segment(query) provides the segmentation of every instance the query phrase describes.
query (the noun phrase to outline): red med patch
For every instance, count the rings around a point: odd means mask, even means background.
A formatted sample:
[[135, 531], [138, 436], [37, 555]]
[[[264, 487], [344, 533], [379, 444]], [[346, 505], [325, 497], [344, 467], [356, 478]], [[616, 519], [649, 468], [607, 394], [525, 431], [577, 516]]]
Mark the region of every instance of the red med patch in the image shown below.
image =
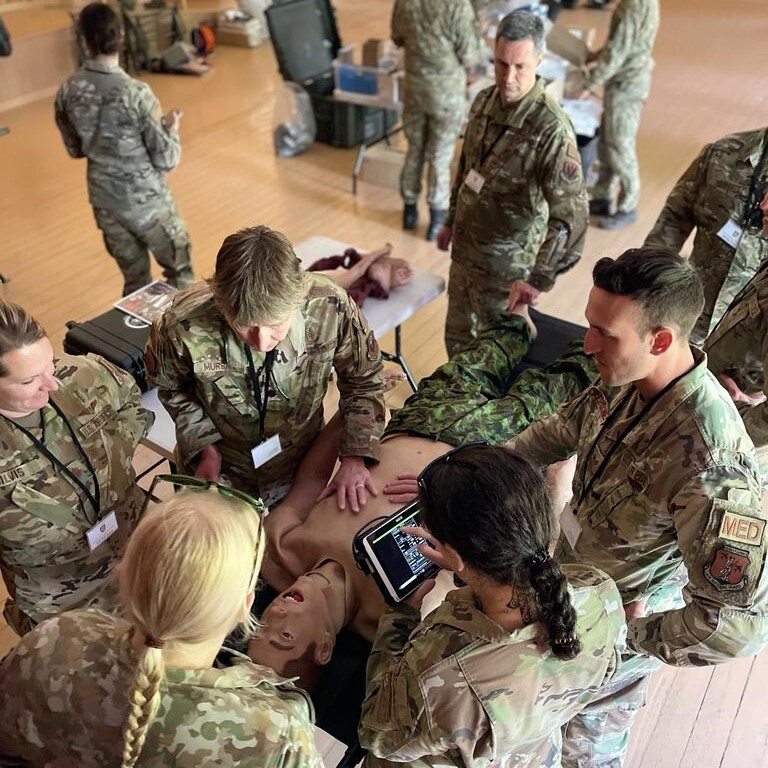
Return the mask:
[[708, 581], [720, 591], [735, 591], [740, 590], [748, 584], [747, 572], [750, 562], [750, 552], [724, 545], [715, 550], [712, 560], [704, 569], [704, 574]]
[[580, 175], [580, 167], [577, 163], [569, 162], [565, 162], [562, 169], [562, 174], [563, 178], [567, 181], [575, 181]]

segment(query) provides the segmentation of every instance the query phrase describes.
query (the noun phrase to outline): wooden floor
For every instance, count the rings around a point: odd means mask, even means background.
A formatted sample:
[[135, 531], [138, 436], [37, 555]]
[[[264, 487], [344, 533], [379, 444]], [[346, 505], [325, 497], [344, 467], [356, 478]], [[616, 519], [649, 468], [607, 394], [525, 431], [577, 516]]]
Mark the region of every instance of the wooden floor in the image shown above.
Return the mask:
[[[202, 79], [155, 75], [147, 78], [165, 108], [183, 109], [181, 166], [169, 177], [178, 205], [190, 228], [195, 266], [200, 276], [208, 276], [222, 238], [242, 226], [263, 222], [286, 233], [294, 242], [319, 233], [371, 249], [388, 241], [415, 265], [447, 276], [448, 257], [422, 238], [400, 230], [401, 201], [396, 191], [362, 184], [357, 197], [351, 195], [350, 175], [355, 152], [317, 144], [299, 158], [277, 159], [272, 150], [271, 126], [274, 97], [279, 80], [270, 44], [254, 50], [220, 47], [212, 74]], [[703, 144], [726, 133], [768, 125], [768, 71], [765, 48], [768, 3], [764, 0], [662, 0], [662, 24], [655, 51], [657, 64], [651, 96], [644, 111], [638, 140], [643, 189], [637, 225], [611, 233], [590, 228], [585, 257], [541, 302], [541, 309], [573, 321], [581, 321], [593, 262], [602, 255], [615, 255], [642, 242], [672, 185]], [[43, 321], [58, 348], [68, 320], [85, 320], [107, 309], [120, 294], [122, 279], [106, 254], [87, 203], [84, 163], [67, 157], [53, 123], [51, 99], [0, 114], [0, 124], [11, 127], [11, 135], [0, 138], [0, 271], [11, 279], [5, 296], [26, 306]], [[768, 766], [768, 722], [764, 691], [768, 683], [768, 655], [712, 669], [665, 670], [657, 676], [651, 699], [632, 738], [630, 768]], [[404, 326], [405, 351], [417, 377], [427, 374], [445, 359], [442, 340], [445, 305], [444, 297], [422, 310]], [[335, 0], [341, 36], [346, 43], [386, 36], [392, 0]], [[563, 11], [562, 23], [598, 27], [598, 41], [604, 37], [610, 15], [604, 11]], [[9, 628], [0, 628], [0, 652], [15, 641]], [[394, 405], [408, 394], [402, 385], [394, 396]]]

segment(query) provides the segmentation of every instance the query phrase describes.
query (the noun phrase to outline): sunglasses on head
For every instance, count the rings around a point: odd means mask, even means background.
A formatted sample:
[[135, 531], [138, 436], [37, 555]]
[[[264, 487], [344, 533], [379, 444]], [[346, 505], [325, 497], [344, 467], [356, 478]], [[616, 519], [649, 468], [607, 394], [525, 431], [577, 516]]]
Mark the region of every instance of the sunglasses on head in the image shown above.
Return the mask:
[[417, 478], [417, 483], [420, 489], [425, 492], [427, 491], [427, 482], [430, 475], [436, 466], [448, 464], [458, 454], [468, 448], [480, 446], [489, 446], [488, 442], [484, 440], [479, 440], [463, 444], [452, 449], [431, 461], [419, 474]]
[[142, 509], [142, 516], [151, 501], [160, 501], [154, 492], [159, 482], [166, 482], [176, 487], [194, 491], [210, 491], [214, 490], [223, 496], [240, 500], [256, 511], [259, 519], [259, 528], [261, 528], [263, 518], [269, 513], [262, 500], [237, 489], [217, 482], [191, 476], [176, 474], [159, 474], [154, 477]]

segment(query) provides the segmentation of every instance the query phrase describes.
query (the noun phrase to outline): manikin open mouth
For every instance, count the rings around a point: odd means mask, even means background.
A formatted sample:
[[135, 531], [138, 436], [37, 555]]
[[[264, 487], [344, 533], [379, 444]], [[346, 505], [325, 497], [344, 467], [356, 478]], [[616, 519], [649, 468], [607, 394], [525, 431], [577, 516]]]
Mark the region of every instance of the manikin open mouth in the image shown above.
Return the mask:
[[302, 595], [298, 591], [295, 591], [284, 594], [284, 599], [288, 601], [298, 603], [302, 603], [304, 599]]

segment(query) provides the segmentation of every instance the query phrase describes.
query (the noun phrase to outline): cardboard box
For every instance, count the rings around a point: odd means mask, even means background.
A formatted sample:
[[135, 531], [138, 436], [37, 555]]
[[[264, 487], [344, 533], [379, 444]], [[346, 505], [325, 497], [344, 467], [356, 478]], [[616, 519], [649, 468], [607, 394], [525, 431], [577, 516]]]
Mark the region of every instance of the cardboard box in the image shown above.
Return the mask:
[[362, 52], [362, 64], [367, 67], [378, 68], [380, 59], [384, 57], [387, 41], [382, 39], [367, 39], [363, 45]]
[[361, 169], [360, 178], [368, 183], [397, 190], [400, 188], [400, 176], [402, 169], [405, 155], [403, 150], [383, 143], [379, 143], [367, 149], [364, 158]]
[[577, 66], [582, 66], [586, 64], [589, 49], [588, 44], [594, 34], [594, 30], [575, 28], [570, 28], [554, 25], [546, 37], [547, 49], [558, 56]]
[[253, 48], [261, 44], [269, 36], [263, 17], [254, 17], [246, 19], [229, 19], [225, 13], [219, 16], [216, 32], [216, 42], [219, 44]]

